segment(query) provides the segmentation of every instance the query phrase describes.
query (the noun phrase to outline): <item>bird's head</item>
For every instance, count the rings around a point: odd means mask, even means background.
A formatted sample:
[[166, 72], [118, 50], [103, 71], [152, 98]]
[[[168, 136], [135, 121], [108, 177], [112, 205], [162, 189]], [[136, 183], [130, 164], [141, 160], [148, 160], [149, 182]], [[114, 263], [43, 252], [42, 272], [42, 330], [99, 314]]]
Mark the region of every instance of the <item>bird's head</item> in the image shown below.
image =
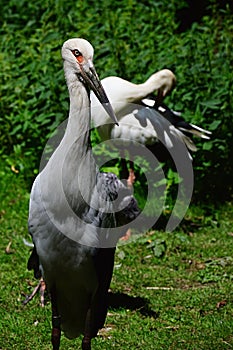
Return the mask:
[[87, 40], [80, 38], [74, 38], [68, 40], [63, 44], [61, 53], [64, 63], [66, 67], [66, 74], [71, 74], [76, 76], [78, 80], [82, 82], [88, 89], [93, 91], [107, 112], [114, 122], [118, 125], [118, 121], [117, 120], [114, 112], [97, 74], [93, 62], [93, 58], [94, 50], [91, 44]]
[[176, 78], [172, 71], [168, 69], [162, 69], [151, 76], [148, 80], [149, 81], [150, 81], [151, 86], [154, 85], [154, 90], [157, 90], [157, 94], [156, 103], [159, 106], [162, 102], [165, 97], [175, 86], [176, 82]]
[[171, 70], [167, 69], [162, 69], [164, 70], [161, 70], [157, 73], [159, 77], [161, 84], [160, 90], [162, 90], [164, 98], [166, 95], [166, 94], [170, 92], [175, 86], [176, 82], [176, 78], [174, 74]]

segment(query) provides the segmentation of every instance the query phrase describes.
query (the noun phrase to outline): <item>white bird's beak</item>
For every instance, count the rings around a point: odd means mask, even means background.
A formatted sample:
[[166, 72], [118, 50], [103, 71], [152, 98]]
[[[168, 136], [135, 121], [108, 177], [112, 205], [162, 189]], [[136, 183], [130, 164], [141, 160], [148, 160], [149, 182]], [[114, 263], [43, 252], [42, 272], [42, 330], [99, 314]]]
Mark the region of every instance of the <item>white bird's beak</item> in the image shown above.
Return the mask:
[[116, 117], [112, 107], [107, 96], [99, 78], [97, 74], [94, 66], [92, 61], [88, 60], [86, 64], [82, 66], [80, 65], [81, 70], [80, 73], [85, 82], [94, 93], [106, 111], [112, 119], [116, 125], [119, 125]]

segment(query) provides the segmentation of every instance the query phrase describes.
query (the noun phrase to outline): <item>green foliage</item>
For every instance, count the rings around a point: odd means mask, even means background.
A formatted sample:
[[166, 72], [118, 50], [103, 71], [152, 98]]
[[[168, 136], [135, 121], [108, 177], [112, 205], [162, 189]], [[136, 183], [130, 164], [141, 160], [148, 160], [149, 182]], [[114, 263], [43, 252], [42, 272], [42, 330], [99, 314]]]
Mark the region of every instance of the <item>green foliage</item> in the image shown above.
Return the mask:
[[186, 1], [173, 0], [157, 1], [150, 0], [141, 2], [135, 0], [118, 2], [99, 1], [47, 0], [42, 2], [37, 0], [32, 2], [12, 0], [8, 1], [2, 0], [1, 23], [0, 61], [2, 68], [0, 72], [0, 127], [1, 155], [6, 159], [8, 164], [23, 173], [29, 184], [38, 170], [40, 158], [46, 142], [55, 128], [68, 116], [68, 95], [63, 75], [60, 48], [65, 39], [80, 36], [90, 40], [95, 48], [95, 58], [96, 66], [101, 78], [110, 75], [118, 75], [135, 82], [142, 82], [155, 71], [164, 68], [172, 69], [177, 77], [177, 88], [166, 102], [172, 108], [183, 111], [185, 118], [213, 132], [212, 140], [207, 142], [195, 139], [199, 151], [194, 156], [195, 182], [196, 199], [217, 197], [224, 199], [232, 193], [231, 179], [232, 167], [230, 160], [232, 145], [232, 76], [230, 68], [233, 60], [231, 45], [233, 27], [232, 12], [227, 8], [218, 9], [218, 1], [209, 1], [209, 10], [199, 23], [194, 23], [186, 32], [178, 33], [177, 11], [186, 5]]
[[[204, 127], [213, 132], [211, 140], [206, 142], [195, 140], [199, 151], [194, 156], [194, 165], [196, 184], [196, 194], [198, 199], [206, 197], [212, 200], [218, 198], [223, 199], [232, 193], [232, 162], [229, 161], [233, 144], [232, 131], [232, 89], [233, 77], [229, 69], [233, 62], [233, 56], [230, 44], [232, 40], [232, 36], [231, 32], [233, 28], [232, 13], [229, 11], [218, 11], [217, 7], [213, 6], [211, 15], [203, 18], [201, 25], [194, 24], [188, 32], [181, 34], [178, 40], [181, 40], [183, 44], [183, 50], [176, 52], [176, 64], [178, 80], [178, 85], [174, 95], [181, 109], [188, 115], [192, 114], [189, 120], [196, 124]], [[180, 100], [180, 93], [182, 97]]]

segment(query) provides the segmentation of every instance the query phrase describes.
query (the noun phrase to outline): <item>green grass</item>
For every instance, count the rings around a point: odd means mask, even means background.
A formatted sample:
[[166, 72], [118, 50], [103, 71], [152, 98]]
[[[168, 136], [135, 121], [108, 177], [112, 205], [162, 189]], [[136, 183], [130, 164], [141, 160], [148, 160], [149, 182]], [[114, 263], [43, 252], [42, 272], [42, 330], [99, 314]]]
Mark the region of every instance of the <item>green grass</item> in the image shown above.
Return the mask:
[[[233, 305], [232, 281], [233, 277], [233, 242], [232, 225], [233, 209], [229, 203], [215, 211], [210, 209], [208, 216], [206, 209], [191, 207], [182, 225], [174, 233], [166, 233], [159, 231], [152, 231], [139, 237], [129, 244], [122, 244], [117, 247], [114, 274], [111, 286], [110, 305], [105, 327], [97, 338], [93, 340], [93, 349], [112, 349], [201, 350], [228, 350], [233, 349], [232, 321]], [[4, 169], [1, 174], [1, 201], [0, 216], [1, 229], [0, 253], [1, 273], [0, 346], [0, 350], [22, 350], [51, 349], [50, 340], [51, 314], [50, 303], [47, 299], [44, 309], [39, 306], [39, 295], [26, 306], [21, 305], [25, 294], [29, 294], [37, 283], [26, 267], [30, 249], [23, 244], [23, 238], [28, 239], [27, 226], [27, 212], [29, 195], [24, 183], [17, 174]], [[60, 349], [80, 349], [81, 339], [71, 341], [62, 336]], [[10, 249], [5, 250], [11, 241]]]

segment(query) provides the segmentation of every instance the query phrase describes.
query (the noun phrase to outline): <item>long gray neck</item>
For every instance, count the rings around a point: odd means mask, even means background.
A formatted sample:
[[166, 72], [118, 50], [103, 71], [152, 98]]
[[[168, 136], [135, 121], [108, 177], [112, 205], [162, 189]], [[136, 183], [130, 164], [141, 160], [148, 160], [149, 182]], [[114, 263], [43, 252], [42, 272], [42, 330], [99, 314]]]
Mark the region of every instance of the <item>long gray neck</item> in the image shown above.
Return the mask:
[[79, 155], [81, 156], [89, 150], [90, 146], [89, 136], [90, 132], [90, 117], [91, 119], [90, 110], [90, 102], [89, 93], [84, 85], [79, 80], [75, 74], [66, 74], [66, 78], [67, 84], [69, 90], [70, 102], [69, 118], [66, 130], [64, 137], [64, 141], [71, 146], [72, 143], [77, 143], [77, 150]]

